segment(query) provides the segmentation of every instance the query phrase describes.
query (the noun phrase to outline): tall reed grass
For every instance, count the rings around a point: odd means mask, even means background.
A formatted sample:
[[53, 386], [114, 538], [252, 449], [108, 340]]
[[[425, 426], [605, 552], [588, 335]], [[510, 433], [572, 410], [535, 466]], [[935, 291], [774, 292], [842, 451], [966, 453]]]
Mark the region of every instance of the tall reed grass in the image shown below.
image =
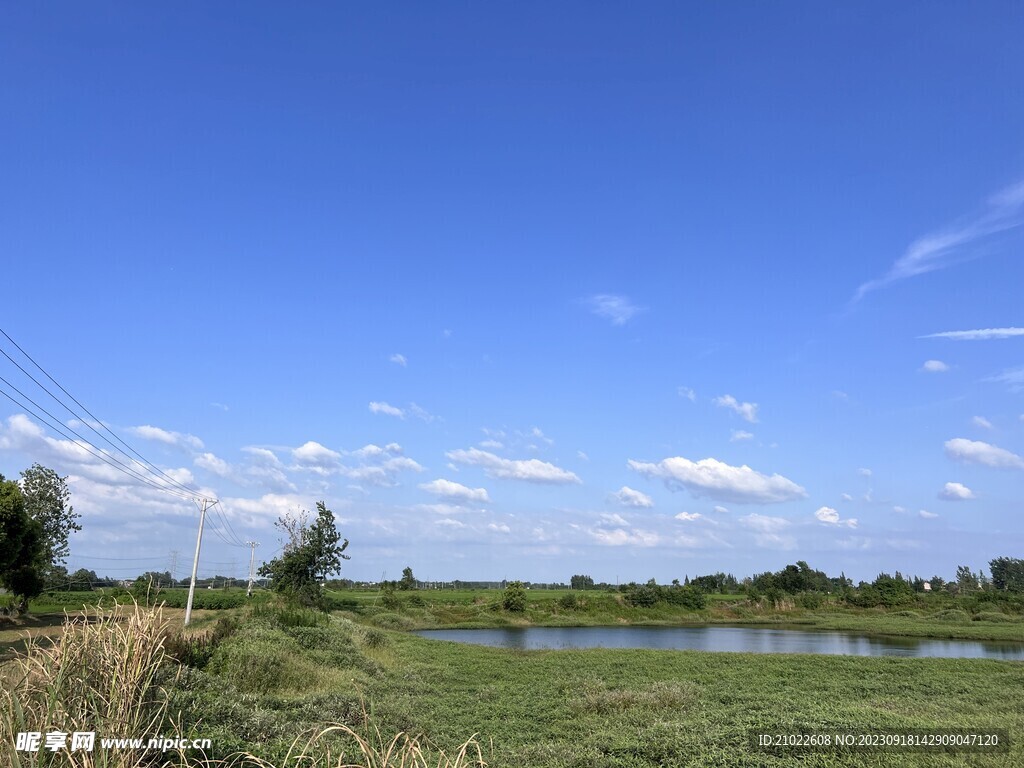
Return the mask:
[[[51, 644], [30, 639], [23, 654], [0, 668], [0, 767], [5, 768], [312, 768], [467, 768], [486, 765], [479, 743], [471, 738], [450, 755], [404, 732], [388, 739], [370, 722], [358, 731], [342, 724], [328, 724], [296, 738], [284, 758], [273, 764], [252, 753], [240, 753], [225, 759], [213, 759], [196, 752], [161, 753], [124, 749], [101, 750], [100, 738], [143, 738], [184, 735], [190, 738], [201, 738], [201, 723], [192, 728], [183, 724], [189, 713], [170, 713], [165, 686], [174, 686], [180, 668], [166, 648], [182, 642], [169, 633], [169, 621], [164, 618], [162, 606], [133, 605], [87, 610], [77, 617], [67, 616], [60, 636]], [[94, 750], [72, 750], [27, 752], [14, 749], [18, 732], [96, 732]]]

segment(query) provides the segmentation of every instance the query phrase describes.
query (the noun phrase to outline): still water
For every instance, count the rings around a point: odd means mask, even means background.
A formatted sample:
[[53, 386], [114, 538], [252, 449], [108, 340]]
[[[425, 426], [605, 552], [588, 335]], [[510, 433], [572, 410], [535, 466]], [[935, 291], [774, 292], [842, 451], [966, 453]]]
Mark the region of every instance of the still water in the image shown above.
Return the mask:
[[977, 658], [1024, 661], [1024, 643], [867, 636], [843, 632], [722, 626], [678, 627], [533, 627], [521, 628], [424, 630], [415, 633], [426, 638], [525, 650], [546, 649], [616, 648], [763, 653], [798, 653], [830, 655]]

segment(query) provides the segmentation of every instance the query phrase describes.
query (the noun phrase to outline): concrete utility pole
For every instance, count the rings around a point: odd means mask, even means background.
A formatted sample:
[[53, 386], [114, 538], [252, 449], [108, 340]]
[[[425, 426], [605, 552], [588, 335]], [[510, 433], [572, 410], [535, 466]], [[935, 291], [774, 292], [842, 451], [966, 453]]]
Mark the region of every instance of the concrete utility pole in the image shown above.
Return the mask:
[[251, 549], [248, 584], [247, 591], [247, 597], [251, 597], [253, 588], [254, 578], [254, 562], [255, 548], [259, 546], [259, 543], [254, 541], [245, 542]]
[[217, 500], [204, 498], [195, 500], [200, 509], [200, 519], [190, 585], [186, 607], [184, 621], [186, 627], [190, 622], [194, 596], [203, 529], [207, 509], [218, 503]]

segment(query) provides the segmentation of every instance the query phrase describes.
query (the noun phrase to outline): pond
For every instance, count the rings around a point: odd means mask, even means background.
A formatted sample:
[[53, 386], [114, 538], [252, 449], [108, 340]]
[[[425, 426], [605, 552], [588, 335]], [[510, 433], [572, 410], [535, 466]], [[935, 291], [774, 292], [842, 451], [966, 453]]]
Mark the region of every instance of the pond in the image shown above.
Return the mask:
[[547, 627], [422, 630], [414, 633], [426, 638], [525, 650], [551, 649], [614, 648], [762, 653], [766, 654], [797, 653], [830, 655], [977, 658], [1024, 661], [1024, 643], [899, 637], [867, 636], [844, 632], [735, 626], [661, 627], [628, 626], [624, 627]]

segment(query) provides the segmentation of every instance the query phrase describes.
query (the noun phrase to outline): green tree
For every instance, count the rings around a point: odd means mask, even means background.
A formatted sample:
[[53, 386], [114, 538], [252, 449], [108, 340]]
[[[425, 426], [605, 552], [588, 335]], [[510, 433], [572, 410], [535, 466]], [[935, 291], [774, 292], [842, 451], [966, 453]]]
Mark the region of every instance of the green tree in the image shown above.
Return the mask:
[[26, 510], [24, 497], [17, 483], [7, 480], [0, 474], [0, 582], [15, 598], [15, 607], [18, 612], [26, 612], [29, 599], [40, 594], [44, 586], [43, 575], [44, 556], [43, 533], [40, 523], [29, 516]]
[[69, 590], [91, 591], [100, 580], [94, 571], [82, 568], [76, 571], [69, 576]]
[[593, 589], [594, 582], [591, 576], [579, 574], [571, 576], [570, 585], [571, 589], [576, 590], [584, 590]]
[[343, 553], [350, 543], [338, 533], [333, 515], [322, 500], [317, 505], [317, 519], [309, 525], [307, 511], [297, 515], [283, 515], [275, 525], [286, 534], [282, 555], [260, 566], [259, 575], [271, 578], [271, 587], [291, 600], [305, 606], [325, 608], [325, 597], [321, 582], [340, 571], [342, 560], [351, 559]]
[[20, 486], [25, 502], [25, 510], [29, 517], [38, 522], [42, 530], [44, 577], [48, 575], [48, 571], [63, 566], [69, 553], [69, 537], [72, 532], [81, 530], [81, 526], [76, 522], [80, 516], [70, 504], [70, 492], [66, 483], [67, 478], [59, 475], [54, 470], [35, 463], [28, 469], [21, 472]]
[[1024, 560], [1006, 557], [999, 557], [990, 561], [991, 581], [992, 585], [996, 590], [1020, 592], [1024, 590]]
[[403, 569], [401, 580], [398, 583], [398, 589], [405, 591], [413, 590], [416, 589], [416, 580], [411, 567], [407, 567]]
[[502, 606], [506, 611], [518, 613], [524, 612], [526, 607], [526, 592], [523, 583], [519, 581], [514, 581], [509, 583], [502, 593]]

